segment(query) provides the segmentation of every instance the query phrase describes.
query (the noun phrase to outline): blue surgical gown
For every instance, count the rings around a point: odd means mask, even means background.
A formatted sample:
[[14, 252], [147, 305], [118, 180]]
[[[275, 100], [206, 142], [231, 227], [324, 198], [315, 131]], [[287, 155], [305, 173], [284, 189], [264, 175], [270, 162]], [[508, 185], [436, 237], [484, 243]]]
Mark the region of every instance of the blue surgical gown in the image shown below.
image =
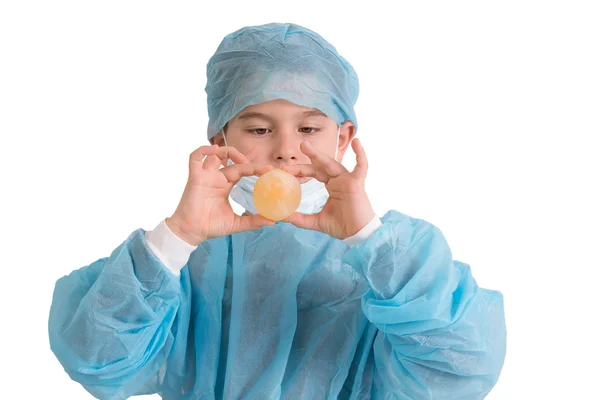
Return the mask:
[[391, 210], [382, 219], [383, 225], [365, 241], [351, 248], [341, 241], [315, 231], [304, 230], [285, 223], [206, 241], [197, 247], [178, 277], [165, 267], [147, 247], [142, 228], [133, 232], [112, 254], [57, 280], [49, 318], [50, 346], [68, 375], [99, 399], [124, 399], [137, 394], [159, 393], [164, 399], [482, 399], [497, 382], [505, 357], [506, 335], [502, 293], [478, 287], [467, 264], [452, 259], [450, 248], [440, 230], [428, 222]]

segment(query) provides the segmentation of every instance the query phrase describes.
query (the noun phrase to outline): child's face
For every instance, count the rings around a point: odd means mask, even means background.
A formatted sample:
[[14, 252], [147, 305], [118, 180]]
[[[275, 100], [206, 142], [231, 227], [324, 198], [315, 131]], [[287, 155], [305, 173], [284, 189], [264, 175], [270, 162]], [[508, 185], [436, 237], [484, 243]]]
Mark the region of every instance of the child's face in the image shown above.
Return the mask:
[[[316, 148], [333, 158], [335, 156], [338, 126], [335, 121], [313, 108], [300, 106], [286, 100], [274, 100], [247, 107], [235, 117], [227, 123], [225, 130], [227, 144], [236, 148], [249, 157], [250, 162], [271, 165], [277, 169], [285, 165], [310, 164], [312, 160], [300, 150], [300, 144], [307, 139]], [[346, 150], [355, 133], [353, 122], [348, 121], [341, 125], [337, 161], [341, 161]], [[210, 140], [211, 144], [226, 145], [220, 133]], [[302, 178], [300, 182], [304, 183], [312, 178]]]

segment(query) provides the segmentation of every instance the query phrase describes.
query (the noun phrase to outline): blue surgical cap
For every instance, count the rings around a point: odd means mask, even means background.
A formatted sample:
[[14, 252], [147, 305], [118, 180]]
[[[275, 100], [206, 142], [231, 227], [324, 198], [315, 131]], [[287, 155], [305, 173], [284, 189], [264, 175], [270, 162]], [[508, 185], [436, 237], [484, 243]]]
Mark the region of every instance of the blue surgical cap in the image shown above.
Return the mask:
[[358, 128], [354, 107], [358, 98], [359, 86], [357, 74], [353, 68], [343, 57], [338, 54], [335, 48], [318, 34], [306, 28], [293, 24], [270, 23], [265, 25], [245, 27], [230, 34], [224, 38], [207, 64], [207, 81], [206, 88], [209, 119], [207, 134], [209, 139], [215, 136], [225, 125], [246, 107], [275, 99], [284, 99], [299, 105], [318, 109], [332, 119], [339, 125], [349, 120]]

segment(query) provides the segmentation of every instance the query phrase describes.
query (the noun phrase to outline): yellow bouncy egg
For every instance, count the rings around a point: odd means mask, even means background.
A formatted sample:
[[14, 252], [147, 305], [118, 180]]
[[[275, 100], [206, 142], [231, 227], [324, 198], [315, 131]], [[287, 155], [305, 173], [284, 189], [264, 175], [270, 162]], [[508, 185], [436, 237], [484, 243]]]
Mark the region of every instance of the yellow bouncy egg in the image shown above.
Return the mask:
[[294, 213], [298, 207], [301, 201], [301, 186], [297, 177], [279, 169], [274, 169], [260, 176], [255, 185], [253, 195], [254, 204], [259, 214], [273, 221], [279, 221], [288, 217]]

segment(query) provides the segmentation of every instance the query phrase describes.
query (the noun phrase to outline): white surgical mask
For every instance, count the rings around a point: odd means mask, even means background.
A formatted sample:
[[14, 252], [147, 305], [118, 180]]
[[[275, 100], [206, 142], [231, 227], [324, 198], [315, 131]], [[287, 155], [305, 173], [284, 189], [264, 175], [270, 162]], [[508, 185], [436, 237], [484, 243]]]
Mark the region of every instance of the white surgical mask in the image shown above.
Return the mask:
[[[296, 211], [305, 214], [316, 214], [321, 210], [327, 201], [329, 196], [325, 184], [314, 178], [300, 185], [302, 194], [300, 205]], [[255, 215], [258, 214], [253, 201], [253, 195], [254, 187], [258, 179], [258, 176], [244, 176], [232, 189], [230, 195], [232, 199], [247, 211]], [[335, 159], [337, 159], [339, 142], [340, 130], [341, 126], [338, 126], [335, 155]], [[226, 137], [224, 130], [221, 131], [227, 147]], [[229, 159], [227, 165], [233, 165], [233, 162]]]

